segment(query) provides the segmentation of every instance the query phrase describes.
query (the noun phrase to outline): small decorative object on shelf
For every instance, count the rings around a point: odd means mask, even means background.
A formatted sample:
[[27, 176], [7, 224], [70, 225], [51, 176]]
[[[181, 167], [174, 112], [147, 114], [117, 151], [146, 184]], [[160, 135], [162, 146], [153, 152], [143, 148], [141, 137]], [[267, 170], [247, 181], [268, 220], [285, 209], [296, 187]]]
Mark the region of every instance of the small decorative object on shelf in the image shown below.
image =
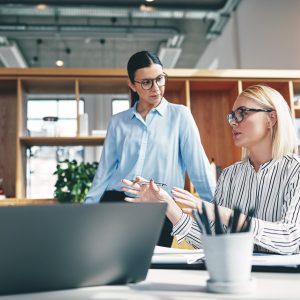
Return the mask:
[[87, 136], [89, 135], [88, 124], [88, 114], [86, 113], [79, 115], [80, 124], [79, 135], [82, 136]]
[[50, 136], [55, 137], [59, 135], [58, 124], [57, 125], [58, 117], [50, 116], [46, 116], [44, 117], [43, 118], [43, 125], [42, 129], [45, 135], [46, 136]]
[[3, 180], [4, 179], [0, 178], [0, 200], [5, 199], [6, 199], [6, 195], [5, 194], [2, 186], [3, 182]]
[[101, 130], [96, 129], [92, 130], [92, 136], [104, 136], [105, 138], [107, 131], [108, 130]]
[[294, 105], [298, 107], [300, 107], [300, 96], [296, 96], [294, 99]]

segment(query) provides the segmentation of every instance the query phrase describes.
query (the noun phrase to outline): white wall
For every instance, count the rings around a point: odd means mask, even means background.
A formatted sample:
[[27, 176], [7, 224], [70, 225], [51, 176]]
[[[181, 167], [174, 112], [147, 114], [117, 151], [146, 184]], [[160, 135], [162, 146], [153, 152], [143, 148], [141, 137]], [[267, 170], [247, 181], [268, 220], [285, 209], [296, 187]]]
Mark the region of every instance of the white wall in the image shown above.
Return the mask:
[[300, 69], [300, 43], [299, 39], [300, 33], [300, 0], [242, 0], [236, 11], [235, 11], [224, 29], [223, 34], [218, 38], [210, 43], [205, 52], [200, 58], [195, 68], [210, 68], [210, 67], [222, 69], [238, 68], [249, 69], [253, 68], [262, 69]]

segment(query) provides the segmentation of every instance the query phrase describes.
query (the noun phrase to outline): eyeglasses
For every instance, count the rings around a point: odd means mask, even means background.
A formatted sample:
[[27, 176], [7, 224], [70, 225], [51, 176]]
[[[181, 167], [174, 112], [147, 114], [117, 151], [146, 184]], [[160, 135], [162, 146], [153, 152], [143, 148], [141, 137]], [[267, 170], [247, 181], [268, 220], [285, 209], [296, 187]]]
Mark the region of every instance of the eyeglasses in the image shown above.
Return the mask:
[[135, 81], [137, 80], [133, 81], [142, 85], [140, 86], [145, 90], [149, 90], [153, 87], [154, 81], [156, 82], [157, 86], [161, 87], [164, 86], [165, 86], [167, 79], [167, 74], [163, 73], [154, 79], [145, 79], [141, 81]]
[[227, 119], [229, 123], [230, 124], [234, 119], [236, 123], [239, 123], [243, 121], [245, 117], [246, 115], [247, 117], [247, 112], [270, 112], [274, 110], [272, 109], [260, 109], [254, 108], [240, 107], [238, 109], [227, 114]]

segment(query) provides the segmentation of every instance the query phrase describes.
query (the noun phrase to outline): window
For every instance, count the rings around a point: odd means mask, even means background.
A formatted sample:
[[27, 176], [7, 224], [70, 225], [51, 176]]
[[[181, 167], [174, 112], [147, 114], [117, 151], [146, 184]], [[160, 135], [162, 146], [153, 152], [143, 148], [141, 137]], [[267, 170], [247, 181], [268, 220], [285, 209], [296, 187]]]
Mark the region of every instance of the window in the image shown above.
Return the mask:
[[[84, 161], [84, 146], [68, 146], [64, 147], [58, 146], [34, 146], [27, 149], [27, 192], [26, 196], [30, 198], [53, 198], [55, 181], [56, 183], [56, 178], [53, 174], [56, 169], [57, 162], [66, 159], [75, 159], [79, 162]], [[27, 128], [31, 136], [43, 136], [47, 135], [46, 129], [47, 123], [42, 119], [45, 117], [57, 117], [57, 124], [55, 120], [57, 128], [57, 135], [62, 136], [75, 136], [77, 125], [77, 105], [76, 100], [63, 98], [47, 98], [49, 99], [29, 98], [27, 104]], [[84, 113], [84, 100], [81, 98], [79, 106], [79, 113]]]
[[[58, 117], [57, 125], [56, 123], [58, 135], [63, 136], [76, 136], [77, 116], [77, 105], [76, 100], [72, 99], [66, 99], [64, 98], [60, 99], [54, 98], [56, 99], [47, 98], [49, 99], [40, 99], [37, 98], [33, 99], [28, 99], [27, 114], [27, 127], [31, 136], [45, 136], [45, 128], [46, 124], [43, 120], [44, 117]], [[81, 115], [84, 111], [84, 101], [82, 98], [79, 103], [79, 112]]]
[[112, 99], [112, 113], [113, 115], [126, 110], [130, 108], [130, 103], [129, 99]]

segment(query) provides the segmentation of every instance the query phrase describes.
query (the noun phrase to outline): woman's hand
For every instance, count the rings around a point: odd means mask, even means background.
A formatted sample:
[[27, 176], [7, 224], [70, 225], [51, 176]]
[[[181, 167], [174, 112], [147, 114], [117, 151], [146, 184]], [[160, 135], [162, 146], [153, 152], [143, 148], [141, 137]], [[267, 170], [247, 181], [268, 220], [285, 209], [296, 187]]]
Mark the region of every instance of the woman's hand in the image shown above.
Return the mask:
[[159, 203], [164, 202], [168, 204], [167, 206], [166, 215], [172, 223], [174, 225], [178, 223], [181, 218], [182, 214], [182, 210], [180, 208], [166, 191], [156, 185], [152, 179], [150, 182], [139, 176], [137, 176], [135, 180], [131, 181], [124, 179], [122, 181], [127, 187], [121, 187], [122, 191], [130, 193], [136, 196], [135, 198], [127, 197], [124, 200], [128, 202], [138, 203], [142, 202], [146, 202]]
[[182, 209], [183, 212], [190, 214], [192, 213], [192, 210], [197, 209], [201, 212], [202, 212], [202, 201], [200, 198], [196, 197], [192, 194], [189, 192], [185, 190], [180, 188], [174, 187], [171, 192], [173, 196], [173, 199], [178, 203], [180, 203], [188, 207]]
[[140, 203], [141, 202], [164, 202], [168, 203], [173, 200], [172, 199], [168, 194], [168, 193], [161, 188], [156, 185], [153, 180], [150, 180], [149, 182], [145, 179], [139, 176], [138, 175], [134, 181], [131, 181], [124, 179], [121, 182], [127, 186], [121, 187], [122, 192], [123, 191], [135, 195], [135, 198], [127, 197], [124, 200], [128, 202]]

